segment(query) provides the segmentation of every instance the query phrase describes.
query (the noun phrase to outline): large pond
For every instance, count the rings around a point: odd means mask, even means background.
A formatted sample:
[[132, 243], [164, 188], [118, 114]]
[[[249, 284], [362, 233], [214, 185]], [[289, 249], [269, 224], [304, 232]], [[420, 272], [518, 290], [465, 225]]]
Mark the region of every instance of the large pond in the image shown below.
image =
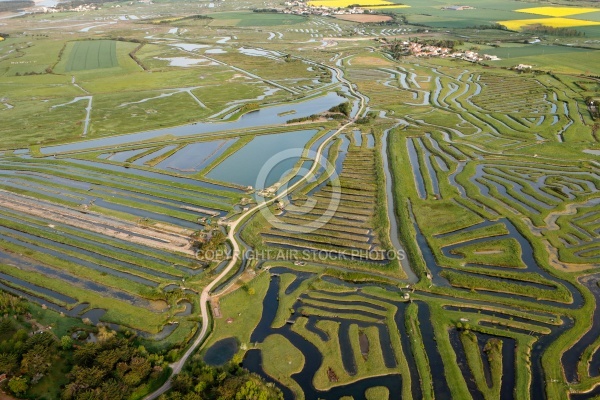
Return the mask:
[[[258, 136], [223, 161], [206, 175], [210, 179], [232, 183], [244, 186], [252, 186], [261, 189], [272, 185], [277, 182], [291, 170], [299, 159], [306, 144], [317, 132], [316, 130], [305, 130]], [[298, 151], [288, 154], [282, 153], [281, 157], [274, 157], [279, 153], [290, 149], [299, 149]], [[263, 179], [257, 184], [257, 179], [262, 170], [267, 173], [263, 184]], [[274, 165], [266, 166], [267, 162]]]
[[289, 112], [294, 111], [293, 118], [299, 118], [322, 112], [347, 100], [333, 91], [326, 95], [295, 103], [291, 103], [265, 108], [243, 115], [240, 119], [230, 122], [214, 122], [196, 123], [174, 127], [103, 138], [68, 144], [45, 147], [40, 150], [44, 154], [50, 154], [63, 152], [78, 151], [107, 146], [115, 146], [147, 140], [167, 135], [180, 136], [185, 136], [262, 126], [279, 124], [283, 124], [291, 118]]
[[237, 141], [237, 139], [230, 139], [226, 140], [219, 140], [195, 143], [188, 145], [171, 156], [156, 165], [155, 168], [166, 170], [174, 170], [181, 173], [195, 173], [200, 171], [204, 168], [211, 162], [226, 151], [229, 147]]
[[173, 150], [177, 147], [175, 145], [171, 145], [165, 147], [139, 158], [132, 163], [135, 165], [143, 165], [147, 162], [148, 162], [169, 152]]
[[238, 350], [238, 344], [236, 338], [230, 337], [218, 341], [208, 348], [204, 356], [204, 360], [208, 365], [215, 366], [220, 366], [226, 363], [231, 360]]
[[120, 162], [124, 162], [133, 157], [147, 150], [148, 149], [142, 148], [144, 149], [138, 149], [130, 150], [114, 153], [115, 154], [107, 153], [103, 154], [98, 157], [101, 159], [106, 159], [112, 161]]

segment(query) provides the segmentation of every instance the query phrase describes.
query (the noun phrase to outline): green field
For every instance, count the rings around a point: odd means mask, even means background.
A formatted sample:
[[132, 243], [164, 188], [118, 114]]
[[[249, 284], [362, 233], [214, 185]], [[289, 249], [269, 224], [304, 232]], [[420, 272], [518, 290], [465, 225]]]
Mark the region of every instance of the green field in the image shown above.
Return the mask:
[[211, 17], [215, 20], [209, 25], [214, 26], [225, 26], [248, 27], [261, 26], [265, 27], [298, 24], [306, 21], [306, 18], [294, 15], [265, 13], [243, 12], [227, 12], [225, 13], [219, 13], [211, 14]]
[[67, 72], [72, 71], [79, 71], [117, 67], [119, 64], [117, 59], [116, 42], [111, 40], [95, 40], [93, 41], [86, 41], [76, 42], [73, 46], [70, 52], [68, 61], [65, 69]]
[[596, 50], [585, 49], [565, 46], [529, 45], [523, 47], [517, 46], [508, 46], [485, 50], [485, 53], [498, 56], [502, 60], [493, 62], [493, 64], [502, 67], [507, 67], [516, 65], [520, 63], [533, 65], [540, 68], [558, 70], [575, 73], [578, 70], [590, 73], [596, 68]]

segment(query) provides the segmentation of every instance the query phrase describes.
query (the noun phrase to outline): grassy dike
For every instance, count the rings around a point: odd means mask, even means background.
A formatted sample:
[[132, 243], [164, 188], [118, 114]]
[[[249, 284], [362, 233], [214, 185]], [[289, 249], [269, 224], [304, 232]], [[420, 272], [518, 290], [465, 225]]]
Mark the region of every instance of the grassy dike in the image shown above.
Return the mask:
[[388, 139], [388, 149], [387, 149], [391, 175], [393, 180], [395, 212], [398, 224], [399, 236], [409, 261], [411, 268], [420, 279], [424, 278], [426, 274], [426, 266], [418, 247], [413, 239], [416, 235], [409, 213], [406, 197], [410, 195], [417, 199], [416, 189], [414, 186], [414, 181], [406, 175], [407, 166], [410, 168], [402, 131], [397, 128], [389, 132]]
[[[478, 195], [469, 184], [467, 180], [461, 177], [466, 177], [470, 173], [472, 173], [473, 169], [469, 169], [469, 163], [463, 172], [457, 179], [467, 190], [469, 196], [475, 198], [492, 209], [497, 209], [497, 204], [489, 201], [489, 200]], [[391, 138], [395, 139], [392, 143], [396, 145], [391, 148], [393, 157], [394, 151], [398, 158], [405, 160], [404, 164], [405, 168], [409, 168], [405, 151], [405, 147], [398, 136], [394, 137]], [[543, 359], [545, 371], [551, 375], [555, 375], [554, 371], [548, 371], [550, 365], [555, 372], [556, 370], [556, 363], [550, 363], [548, 360], [552, 359], [552, 356], [548, 356], [547, 353], [552, 353], [556, 354], [556, 349], [560, 348], [560, 343], [554, 343], [548, 350]], [[404, 195], [410, 196], [416, 199], [417, 198], [413, 182], [408, 181], [403, 186], [401, 182], [398, 186], [402, 185]], [[499, 234], [503, 233], [502, 230], [498, 231], [494, 226], [485, 229], [489, 231], [484, 233], [481, 236], [488, 236], [488, 234]], [[540, 262], [540, 246], [536, 246], [534, 241], [534, 250], [536, 253], [536, 260]], [[552, 394], [559, 394], [550, 384], [548, 391]], [[445, 182], [445, 178], [440, 178], [440, 188], [443, 193], [443, 187], [442, 182]], [[461, 241], [471, 239], [463, 236], [464, 237], [457, 237], [457, 241]], [[569, 298], [561, 297], [561, 301], [568, 301]], [[565, 339], [559, 339], [559, 342], [566, 340], [567, 334], [564, 334]], [[435, 225], [439, 226], [439, 219], [434, 219], [437, 224]], [[547, 263], [542, 263], [542, 266], [548, 268]], [[522, 393], [527, 392], [522, 389], [518, 392]], [[480, 296], [474, 295], [474, 300]], [[561, 274], [560, 273], [562, 279], [566, 275]], [[411, 240], [407, 240], [406, 243], [411, 243]], [[556, 355], [554, 355], [554, 360], [557, 360]], [[402, 177], [402, 173], [396, 173]], [[518, 229], [523, 233], [524, 229]], [[426, 235], [429, 239], [431, 235]], [[408, 220], [407, 216], [403, 219]], [[567, 278], [568, 280], [572, 280], [572, 278]], [[502, 213], [499, 209], [497, 212]], [[437, 176], [444, 176], [442, 174]], [[417, 212], [417, 219], [419, 214]], [[409, 245], [407, 249], [410, 250]], [[405, 156], [402, 158], [399, 156]], [[401, 165], [400, 163], [395, 165]], [[421, 228], [425, 231], [425, 228]], [[577, 329], [580, 326], [576, 326]], [[505, 262], [509, 260], [504, 260]], [[432, 247], [436, 248], [437, 246]]]
[[430, 371], [428, 358], [423, 344], [422, 335], [419, 325], [418, 312], [418, 307], [416, 303], [411, 303], [406, 310], [406, 330], [411, 338], [411, 348], [420, 377], [423, 399], [434, 399], [433, 382], [433, 378]]
[[[263, 307], [262, 302], [269, 286], [270, 278], [269, 273], [260, 273], [257, 277], [250, 282], [247, 290], [241, 289], [226, 295], [219, 300], [222, 318], [213, 318], [214, 324], [212, 331], [206, 342], [204, 349], [208, 349], [211, 345], [220, 340], [229, 337], [235, 337], [240, 344], [245, 344], [249, 348], [255, 345], [249, 342], [251, 334], [260, 321]], [[241, 361], [244, 351], [240, 350], [236, 359]], [[232, 318], [233, 322], [228, 325], [227, 318]], [[250, 288], [254, 289], [254, 294], [251, 294]], [[253, 307], [246, 307], [251, 303]]]
[[153, 333], [159, 332], [167, 321], [168, 314], [159, 314], [140, 307], [133, 306], [129, 303], [88, 291], [72, 285], [65, 290], [63, 282], [48, 277], [44, 275], [28, 271], [22, 271], [0, 264], [0, 271], [28, 281], [36, 285], [44, 287], [75, 298], [80, 302], [84, 302], [89, 303], [92, 308], [104, 308], [109, 309], [101, 320]]
[[295, 395], [297, 400], [303, 400], [305, 397], [302, 388], [290, 376], [301, 371], [307, 361], [302, 353], [283, 336], [278, 334], [267, 336], [264, 342], [260, 344], [258, 348], [262, 350], [263, 368], [267, 374], [291, 389]]
[[[485, 344], [489, 349], [486, 354], [481, 354], [476, 335], [472, 332], [468, 331], [464, 331], [460, 333], [460, 339], [465, 351], [469, 368], [474, 376], [478, 389], [481, 391], [486, 399], [495, 400], [499, 400], [502, 380], [502, 348], [503, 344], [500, 340], [496, 340], [492, 343]], [[490, 375], [492, 380], [490, 388], [484, 373], [484, 366], [482, 361], [482, 357], [487, 357], [490, 368]]]

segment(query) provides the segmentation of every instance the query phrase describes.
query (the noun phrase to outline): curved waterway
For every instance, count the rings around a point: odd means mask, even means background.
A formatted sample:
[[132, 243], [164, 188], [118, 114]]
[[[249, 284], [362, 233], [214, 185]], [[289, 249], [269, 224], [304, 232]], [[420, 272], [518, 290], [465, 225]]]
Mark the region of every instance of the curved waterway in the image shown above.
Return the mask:
[[264, 108], [244, 115], [240, 119], [230, 122], [211, 122], [195, 123], [179, 126], [97, 139], [68, 144], [44, 147], [41, 152], [48, 155], [56, 153], [80, 151], [99, 147], [120, 146], [126, 143], [130, 143], [153, 139], [168, 135], [180, 137], [222, 131], [243, 129], [269, 125], [284, 124], [290, 119], [289, 112], [295, 111], [294, 118], [301, 118], [322, 112], [347, 100], [332, 91], [323, 96], [296, 103], [292, 103]]
[[[600, 329], [600, 312], [599, 308], [600, 302], [600, 289], [598, 285], [600, 282], [600, 275], [590, 275], [580, 279], [580, 281], [594, 296], [596, 305], [594, 313], [591, 317], [592, 324], [589, 330], [570, 348], [564, 352], [561, 360], [566, 378], [570, 382], [576, 382], [580, 380], [577, 373], [581, 355], [585, 352], [585, 350], [595, 342], [598, 337], [598, 333]], [[589, 365], [589, 375], [595, 377], [600, 374], [600, 353], [597, 349], [591, 357]]]
[[[400, 241], [398, 233], [399, 231], [396, 214], [396, 205], [393, 190], [393, 182], [390, 167], [388, 148], [388, 136], [391, 130], [398, 126], [398, 124], [393, 127], [385, 130], [382, 139], [382, 152], [383, 168], [385, 175], [385, 182], [387, 209], [390, 226], [390, 239], [395, 250], [404, 255], [406, 254]], [[418, 278], [411, 268], [407, 257], [400, 257], [400, 263], [407, 277], [409, 282], [414, 283], [418, 281]]]
[[[263, 302], [263, 311], [261, 320], [252, 334], [250, 340], [252, 342], [262, 342], [271, 334], [281, 334], [303, 353], [305, 360], [311, 360], [305, 363], [301, 371], [291, 376], [303, 389], [306, 399], [338, 399], [344, 396], [351, 396], [355, 399], [366, 400], [365, 391], [369, 388], [377, 386], [386, 386], [390, 393], [390, 398], [401, 399], [402, 377], [398, 374], [392, 374], [366, 378], [344, 385], [334, 387], [326, 391], [317, 390], [313, 385], [313, 379], [323, 362], [323, 356], [315, 345], [291, 329], [291, 323], [279, 328], [272, 328], [271, 324], [275, 317], [279, 304], [278, 296], [280, 289], [280, 281], [279, 276], [273, 275], [269, 288]], [[256, 349], [248, 351], [243, 363], [244, 367], [258, 374], [277, 385], [282, 391], [286, 400], [295, 399], [294, 393], [289, 389], [265, 373], [263, 367], [262, 353]], [[349, 341], [341, 340], [340, 345], [350, 346]], [[294, 271], [281, 268], [277, 270], [294, 273]], [[301, 303], [297, 302], [294, 308], [301, 308]], [[346, 321], [350, 324], [358, 322], [354, 320]], [[350, 347], [341, 351], [351, 351]], [[396, 363], [390, 359], [386, 363]], [[324, 332], [320, 331], [321, 335], [325, 336]], [[299, 315], [298, 311], [293, 315]]]
[[[563, 285], [571, 294], [573, 300], [571, 304], [558, 303], [554, 301], [544, 300], [537, 300], [537, 303], [566, 307], [573, 309], [580, 308], [584, 303], [583, 297], [580, 291], [574, 285], [569, 282], [560, 280], [556, 278], [539, 266], [535, 258], [533, 248], [531, 244], [508, 219], [502, 218], [493, 223], [503, 223], [509, 234], [499, 236], [476, 239], [454, 245], [447, 246], [442, 250], [445, 255], [452, 256], [451, 251], [452, 249], [470, 244], [483, 242], [491, 240], [510, 238], [516, 239], [521, 248], [522, 252], [521, 258], [526, 267], [526, 272], [535, 272], [547, 280], [557, 284]], [[427, 241], [421, 231], [413, 216], [413, 225], [415, 229], [417, 237], [416, 238], [427, 267], [432, 272], [432, 281], [435, 285], [449, 287], [448, 281], [439, 275], [444, 268], [438, 264], [432, 251]], [[520, 295], [496, 292], [493, 296], [508, 298], [520, 297]], [[464, 232], [486, 226], [492, 222], [485, 222], [457, 232]], [[462, 289], [453, 288], [457, 291]], [[485, 292], [483, 289], [478, 291]]]

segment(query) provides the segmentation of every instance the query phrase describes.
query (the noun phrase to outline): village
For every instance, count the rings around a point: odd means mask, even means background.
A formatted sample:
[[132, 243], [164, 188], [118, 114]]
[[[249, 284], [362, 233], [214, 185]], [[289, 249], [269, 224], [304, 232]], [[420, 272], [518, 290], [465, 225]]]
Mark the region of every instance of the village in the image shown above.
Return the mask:
[[296, 1], [286, 1], [284, 4], [286, 8], [278, 11], [286, 14], [303, 15], [315, 15], [322, 16], [339, 15], [358, 14], [369, 13], [369, 11], [359, 7], [348, 7], [344, 8], [340, 7], [313, 6], [303, 1], [294, 0]]
[[479, 53], [472, 50], [460, 51], [456, 51], [451, 48], [425, 44], [414, 41], [402, 41], [402, 47], [405, 52], [416, 57], [443, 57], [456, 58], [471, 62], [492, 61], [497, 61], [501, 59], [494, 55], [485, 54], [481, 55]]

